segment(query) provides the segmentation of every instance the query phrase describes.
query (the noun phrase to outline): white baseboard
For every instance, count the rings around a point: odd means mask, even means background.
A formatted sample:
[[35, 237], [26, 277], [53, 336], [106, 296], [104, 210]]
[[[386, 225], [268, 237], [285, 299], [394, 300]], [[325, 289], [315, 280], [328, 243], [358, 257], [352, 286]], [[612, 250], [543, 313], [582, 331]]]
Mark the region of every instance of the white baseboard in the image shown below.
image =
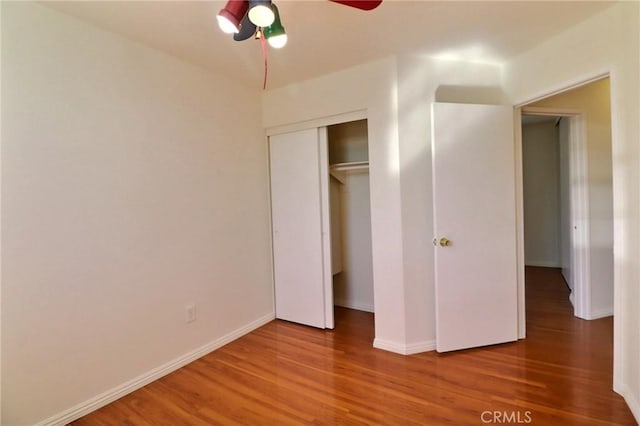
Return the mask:
[[543, 261], [533, 260], [531, 261], [525, 260], [525, 266], [541, 267], [556, 268], [560, 268], [561, 266], [559, 262], [555, 261]]
[[373, 304], [367, 304], [350, 301], [337, 300], [333, 302], [337, 306], [343, 307], [351, 309], [374, 313], [375, 312]]
[[373, 346], [376, 348], [396, 353], [403, 355], [409, 355], [424, 352], [432, 351], [436, 349], [436, 342], [432, 340], [433, 341], [427, 341], [408, 344], [403, 344], [395, 342], [386, 341], [376, 338], [374, 341]]
[[436, 350], [436, 340], [428, 341], [406, 344], [406, 350], [408, 355], [413, 354], [432, 351]]
[[[608, 309], [603, 309], [596, 311], [587, 312], [583, 315], [581, 315], [573, 314], [577, 317], [586, 320], [596, 320], [602, 318], [608, 317], [614, 315], [613, 308], [606, 308]], [[573, 301], [572, 299], [572, 303], [573, 305]]]
[[603, 309], [589, 312], [585, 319], [590, 320], [594, 320], [614, 315], [613, 308], [606, 308], [608, 309]]
[[262, 326], [274, 319], [276, 314], [272, 312], [203, 346], [185, 354], [171, 361], [118, 386], [40, 422], [35, 426], [62, 426], [80, 418], [150, 383], [182, 367]]
[[626, 384], [620, 384], [617, 389], [613, 389], [622, 396], [630, 409], [638, 424], [640, 424], [640, 400], [637, 398], [640, 398], [640, 395], [634, 395]]

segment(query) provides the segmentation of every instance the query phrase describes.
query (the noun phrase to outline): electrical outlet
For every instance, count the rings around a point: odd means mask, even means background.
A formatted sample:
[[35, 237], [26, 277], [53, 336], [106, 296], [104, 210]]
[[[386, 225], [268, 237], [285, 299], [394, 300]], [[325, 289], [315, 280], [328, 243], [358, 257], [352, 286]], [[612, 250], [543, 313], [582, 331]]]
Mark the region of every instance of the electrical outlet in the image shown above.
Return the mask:
[[185, 322], [188, 323], [192, 322], [196, 320], [196, 305], [194, 304], [190, 304], [185, 306]]

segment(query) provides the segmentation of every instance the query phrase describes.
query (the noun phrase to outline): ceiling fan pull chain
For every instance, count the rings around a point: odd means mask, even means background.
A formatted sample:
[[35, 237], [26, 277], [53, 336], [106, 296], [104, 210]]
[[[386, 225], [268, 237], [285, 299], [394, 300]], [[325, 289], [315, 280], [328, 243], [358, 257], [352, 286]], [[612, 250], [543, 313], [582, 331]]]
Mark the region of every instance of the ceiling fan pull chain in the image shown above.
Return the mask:
[[258, 31], [260, 32], [260, 36], [259, 38], [262, 48], [263, 55], [264, 61], [264, 71], [263, 90], [266, 90], [267, 84], [268, 66], [267, 49], [266, 40], [262, 31], [262, 27]]

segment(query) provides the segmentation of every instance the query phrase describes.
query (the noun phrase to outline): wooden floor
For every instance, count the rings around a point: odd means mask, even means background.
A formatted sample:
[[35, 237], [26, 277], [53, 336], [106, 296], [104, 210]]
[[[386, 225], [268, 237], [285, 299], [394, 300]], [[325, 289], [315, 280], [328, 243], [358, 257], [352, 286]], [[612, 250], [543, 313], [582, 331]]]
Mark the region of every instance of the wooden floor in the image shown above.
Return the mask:
[[322, 331], [281, 321], [274, 321], [173, 373], [77, 421], [74, 425], [210, 425], [214, 424], [269, 425], [371, 425], [477, 425], [493, 423], [548, 425], [636, 425], [635, 421], [622, 398], [612, 391], [612, 318], [589, 321], [575, 319], [567, 299], [568, 292], [557, 269], [527, 268], [527, 339], [518, 342], [446, 354], [432, 352], [410, 356], [401, 356], [373, 348], [373, 314], [336, 308], [336, 331]]

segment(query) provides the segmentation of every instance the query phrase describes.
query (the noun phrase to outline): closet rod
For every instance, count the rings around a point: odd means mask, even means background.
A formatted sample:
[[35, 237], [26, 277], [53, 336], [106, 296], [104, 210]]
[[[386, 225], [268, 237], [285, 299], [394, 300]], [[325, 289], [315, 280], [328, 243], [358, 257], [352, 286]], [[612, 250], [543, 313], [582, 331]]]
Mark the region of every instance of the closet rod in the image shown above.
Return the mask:
[[361, 162], [338, 163], [334, 164], [330, 166], [330, 170], [335, 171], [344, 172], [362, 170], [368, 170], [369, 166], [369, 161], [359, 161]]

